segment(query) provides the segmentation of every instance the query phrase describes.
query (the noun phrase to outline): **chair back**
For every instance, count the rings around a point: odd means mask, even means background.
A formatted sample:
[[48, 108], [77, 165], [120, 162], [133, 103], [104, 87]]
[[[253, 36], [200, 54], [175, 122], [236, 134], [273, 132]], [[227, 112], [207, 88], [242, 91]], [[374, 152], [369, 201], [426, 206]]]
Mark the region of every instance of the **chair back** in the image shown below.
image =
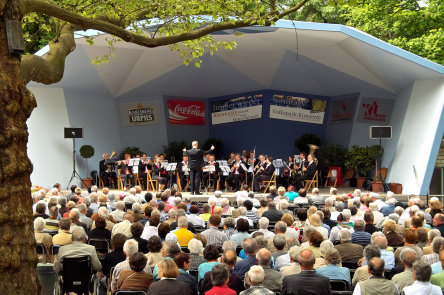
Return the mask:
[[189, 251], [188, 247], [181, 247], [181, 250], [185, 253], [190, 253], [190, 249]]
[[106, 239], [90, 239], [88, 242], [89, 245], [93, 245], [95, 247], [96, 251], [102, 254], [106, 254], [108, 253], [110, 248], [109, 241]]
[[61, 274], [62, 276], [62, 294], [65, 294], [67, 292], [74, 292], [78, 294], [89, 294], [89, 288], [91, 280], [92, 272], [91, 262], [91, 258], [88, 254], [88, 256], [76, 257], [77, 258], [61, 257], [62, 270]]
[[330, 279], [330, 285], [332, 290], [343, 291], [348, 291], [349, 289], [349, 285], [347, 281], [343, 280], [336, 280]]
[[126, 211], [129, 210], [131, 210], [132, 209], [132, 205], [134, 204], [131, 203], [125, 203], [125, 207]]
[[243, 247], [242, 246], [237, 246], [236, 249], [236, 253], [238, 257], [240, 253], [243, 249]]
[[39, 255], [43, 255], [47, 254], [46, 247], [46, 246], [41, 243], [37, 243], [36, 246], [36, 253]]
[[61, 245], [51, 245], [50, 250], [50, 254], [53, 256], [58, 254], [59, 252], [59, 248], [60, 250]]
[[357, 263], [349, 262], [342, 262], [342, 267], [345, 267], [349, 269], [357, 269], [359, 267]]
[[147, 292], [143, 290], [117, 290], [112, 294], [115, 295], [147, 295]]

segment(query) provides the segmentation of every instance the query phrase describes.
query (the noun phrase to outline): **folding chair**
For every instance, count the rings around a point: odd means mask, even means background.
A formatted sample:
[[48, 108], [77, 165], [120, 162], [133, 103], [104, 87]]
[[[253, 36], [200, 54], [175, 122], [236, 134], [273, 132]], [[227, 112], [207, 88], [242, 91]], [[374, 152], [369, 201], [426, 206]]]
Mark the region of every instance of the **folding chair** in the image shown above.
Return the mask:
[[272, 183], [275, 187], [276, 185], [276, 174], [274, 171], [270, 179], [271, 180], [266, 181], [262, 181], [262, 184], [265, 185], [265, 188], [263, 192], [266, 193], [271, 185]]
[[61, 246], [62, 245], [52, 245], [50, 248], [50, 252], [51, 256], [53, 256], [57, 255]]
[[332, 187], [336, 188], [336, 186], [340, 187], [342, 185], [341, 176], [341, 167], [329, 167], [329, 169], [324, 186], [324, 188], [328, 186], [332, 186]]
[[109, 246], [109, 241], [106, 239], [90, 239], [88, 242], [89, 245], [93, 245], [95, 248], [99, 259], [104, 259], [107, 253], [109, 253], [110, 245]]
[[330, 279], [330, 285], [332, 290], [339, 291], [348, 291], [350, 290], [348, 282], [344, 280], [336, 280]]
[[310, 180], [304, 180], [305, 184], [305, 188], [304, 186], [305, 191], [311, 191], [312, 188], [318, 187], [318, 171], [316, 171], [312, 179]]
[[93, 274], [91, 261], [91, 257], [89, 256], [78, 257], [74, 258], [64, 257], [60, 261], [62, 265], [62, 270], [60, 274], [58, 287], [57, 294], [64, 294], [70, 292], [74, 292], [78, 294], [84, 294], [89, 295], [91, 284], [93, 280]]
[[158, 181], [153, 179], [152, 178], [152, 171], [150, 170], [146, 173], [147, 175], [147, 192], [149, 189], [149, 187], [151, 187], [153, 191], [157, 192], [158, 188]]

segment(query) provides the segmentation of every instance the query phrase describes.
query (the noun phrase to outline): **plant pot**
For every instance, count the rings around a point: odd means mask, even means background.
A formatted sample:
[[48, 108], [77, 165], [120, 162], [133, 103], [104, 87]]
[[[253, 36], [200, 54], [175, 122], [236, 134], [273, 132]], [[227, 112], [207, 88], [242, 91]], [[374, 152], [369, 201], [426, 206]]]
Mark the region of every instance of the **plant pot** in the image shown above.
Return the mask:
[[85, 178], [83, 179], [82, 180], [82, 188], [87, 188], [92, 186], [93, 179], [91, 178]]
[[391, 191], [396, 194], [402, 194], [402, 184], [398, 183], [390, 183], [390, 191]]
[[357, 188], [361, 189], [362, 188], [364, 183], [367, 178], [368, 180], [368, 177], [356, 177], [357, 184]]
[[375, 192], [382, 192], [383, 190], [383, 184], [384, 183], [375, 181], [373, 182], [372, 183], [372, 191]]

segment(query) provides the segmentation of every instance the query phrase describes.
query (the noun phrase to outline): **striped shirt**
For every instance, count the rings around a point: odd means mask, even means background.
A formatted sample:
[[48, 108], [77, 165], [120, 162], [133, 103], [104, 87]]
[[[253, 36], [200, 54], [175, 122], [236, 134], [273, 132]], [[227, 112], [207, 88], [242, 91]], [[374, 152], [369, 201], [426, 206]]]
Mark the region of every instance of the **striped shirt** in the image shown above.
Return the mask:
[[209, 229], [206, 230], [201, 233], [207, 240], [207, 244], [210, 245], [214, 245], [221, 248], [223, 243], [228, 240], [228, 238], [226, 234], [218, 230], [218, 228], [210, 225]]
[[361, 245], [364, 247], [370, 244], [371, 238], [371, 234], [368, 233], [363, 230], [356, 230], [356, 231], [352, 233], [352, 243]]

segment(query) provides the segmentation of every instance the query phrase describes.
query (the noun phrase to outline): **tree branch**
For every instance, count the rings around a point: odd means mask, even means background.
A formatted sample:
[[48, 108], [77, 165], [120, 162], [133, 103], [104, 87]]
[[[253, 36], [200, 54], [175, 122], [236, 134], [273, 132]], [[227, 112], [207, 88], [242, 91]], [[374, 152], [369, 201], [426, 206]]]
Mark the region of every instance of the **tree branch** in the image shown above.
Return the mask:
[[[93, 29], [113, 35], [120, 38], [125, 41], [140, 45], [146, 47], [156, 47], [168, 45], [188, 40], [194, 40], [217, 31], [232, 29], [255, 25], [259, 23], [258, 19], [239, 20], [234, 22], [224, 22], [208, 24], [198, 29], [188, 32], [180, 33], [175, 35], [152, 38], [138, 34], [133, 33], [123, 28], [108, 22], [96, 19], [86, 18], [75, 13], [66, 10], [50, 2], [42, 0], [23, 0], [22, 5], [22, 12], [27, 13], [34, 12], [49, 15], [68, 22], [83, 30], [89, 29]], [[278, 13], [275, 10], [263, 16], [266, 17], [265, 25], [271, 25], [272, 21], [276, 21], [287, 15], [300, 9], [308, 0], [302, 0], [299, 4], [291, 8]]]
[[66, 57], [74, 50], [76, 46], [74, 38], [74, 32], [75, 30], [71, 24], [65, 24], [62, 28], [59, 37], [49, 43], [49, 51], [44, 59], [36, 55], [28, 55], [22, 56], [21, 65], [21, 74], [26, 85], [30, 81], [46, 84], [51, 84], [59, 82], [63, 78]]

